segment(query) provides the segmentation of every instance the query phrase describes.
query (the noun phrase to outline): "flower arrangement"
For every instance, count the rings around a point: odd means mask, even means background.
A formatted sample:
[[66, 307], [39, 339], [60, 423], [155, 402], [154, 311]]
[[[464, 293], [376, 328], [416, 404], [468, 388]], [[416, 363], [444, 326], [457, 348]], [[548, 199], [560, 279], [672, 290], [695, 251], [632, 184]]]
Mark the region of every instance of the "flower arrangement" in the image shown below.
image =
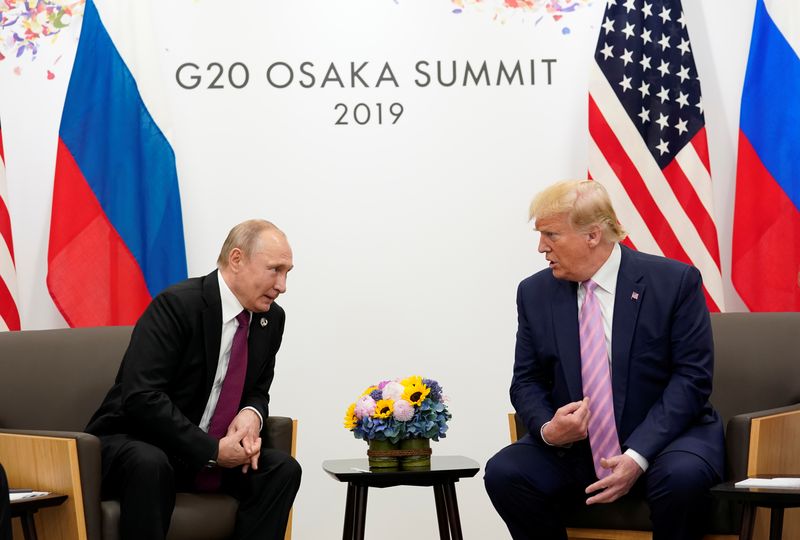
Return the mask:
[[416, 376], [412, 376], [401, 380], [385, 380], [364, 390], [357, 400], [348, 407], [344, 420], [344, 427], [353, 432], [356, 438], [371, 441], [387, 441], [394, 443], [408, 439], [431, 439], [436, 441], [445, 437], [448, 428], [447, 423], [452, 416], [447, 407], [441, 387], [437, 381]]

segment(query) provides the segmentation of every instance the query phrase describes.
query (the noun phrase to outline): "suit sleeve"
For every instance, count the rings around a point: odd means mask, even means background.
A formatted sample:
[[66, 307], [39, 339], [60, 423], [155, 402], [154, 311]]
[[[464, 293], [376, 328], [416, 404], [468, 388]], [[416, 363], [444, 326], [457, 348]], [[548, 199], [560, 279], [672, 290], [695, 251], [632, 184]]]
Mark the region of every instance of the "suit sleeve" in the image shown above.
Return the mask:
[[532, 301], [525, 295], [525, 281], [518, 286], [517, 297], [518, 327], [516, 338], [514, 371], [510, 391], [511, 401], [517, 413], [522, 419], [527, 427], [531, 437], [539, 438], [542, 425], [553, 418], [554, 412], [551, 392], [553, 384], [552, 367], [537, 354], [535, 331], [541, 331], [541, 328], [534, 328], [528, 317], [528, 309], [524, 303]]
[[634, 450], [650, 461], [691, 426], [695, 422], [708, 401], [712, 389], [713, 367], [713, 337], [699, 270], [687, 266], [682, 276], [671, 315], [670, 327], [671, 373], [661, 396], [652, 406], [643, 420], [625, 442], [625, 446]]
[[155, 443], [171, 454], [181, 457], [189, 464], [199, 468], [217, 455], [218, 442], [189, 420], [167, 395], [170, 386], [176, 384], [180, 367], [193, 333], [189, 325], [190, 318], [176, 296], [161, 294], [155, 298], [137, 323], [124, 359], [122, 371], [122, 405], [125, 413], [140, 436]]

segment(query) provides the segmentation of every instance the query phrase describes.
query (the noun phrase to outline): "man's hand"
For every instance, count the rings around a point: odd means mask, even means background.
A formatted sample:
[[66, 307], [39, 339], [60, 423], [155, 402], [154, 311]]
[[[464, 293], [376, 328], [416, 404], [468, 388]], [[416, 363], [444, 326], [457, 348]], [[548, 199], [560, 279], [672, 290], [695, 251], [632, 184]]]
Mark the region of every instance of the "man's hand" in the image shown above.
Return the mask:
[[552, 419], [543, 429], [542, 433], [547, 443], [556, 446], [563, 446], [586, 438], [588, 434], [588, 422], [591, 413], [589, 409], [589, 397], [585, 397], [582, 401], [569, 403], [558, 409]]
[[260, 431], [261, 425], [261, 421], [257, 414], [251, 409], [242, 409], [233, 420], [228, 428], [226, 438], [235, 434], [241, 435], [237, 442], [240, 444], [248, 458], [246, 462], [242, 463], [242, 472], [246, 473], [250, 467], [257, 471], [261, 445]]
[[227, 435], [219, 440], [217, 463], [220, 467], [231, 468], [244, 465], [249, 463], [250, 457], [246, 452], [241, 443], [242, 440], [245, 435], [245, 430], [241, 427], [239, 430], [231, 431], [229, 430]]
[[623, 454], [601, 459], [601, 467], [612, 470], [612, 474], [590, 485], [586, 488], [585, 493], [588, 494], [602, 490], [595, 495], [587, 499], [586, 504], [605, 503], [610, 503], [627, 494], [636, 481], [643, 473], [642, 468], [629, 456]]

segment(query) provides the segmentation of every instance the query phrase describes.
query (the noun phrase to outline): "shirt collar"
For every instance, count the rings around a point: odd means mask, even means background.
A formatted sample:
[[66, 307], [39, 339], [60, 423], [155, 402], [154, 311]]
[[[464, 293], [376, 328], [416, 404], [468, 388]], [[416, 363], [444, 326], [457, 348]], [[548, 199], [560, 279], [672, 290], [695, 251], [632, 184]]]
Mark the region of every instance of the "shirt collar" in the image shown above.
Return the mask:
[[605, 262], [591, 278], [601, 289], [613, 295], [615, 294], [617, 278], [621, 262], [621, 249], [618, 243], [615, 243], [611, 253]]
[[240, 303], [228, 286], [223, 277], [221, 271], [217, 271], [222, 309], [222, 323], [224, 324], [232, 320], [245, 309]]

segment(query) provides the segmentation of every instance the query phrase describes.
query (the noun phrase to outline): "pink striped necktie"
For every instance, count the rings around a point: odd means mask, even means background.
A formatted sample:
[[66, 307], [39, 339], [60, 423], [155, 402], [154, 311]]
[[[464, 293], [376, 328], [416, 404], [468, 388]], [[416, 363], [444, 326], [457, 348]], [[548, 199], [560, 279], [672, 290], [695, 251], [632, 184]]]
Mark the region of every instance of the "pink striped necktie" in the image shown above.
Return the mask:
[[[248, 349], [247, 342], [250, 318], [250, 313], [244, 309], [236, 318], [238, 325], [233, 338], [228, 366], [216, 406], [209, 425], [208, 434], [217, 439], [221, 439], [226, 435], [228, 427], [239, 410], [247, 367]], [[198, 474], [195, 480], [195, 486], [199, 492], [214, 492], [220, 489], [222, 480], [221, 471], [217, 468], [203, 468]]]
[[581, 283], [586, 293], [579, 316], [580, 330], [581, 357], [582, 365], [581, 369], [583, 394], [590, 397], [590, 418], [588, 424], [588, 433], [595, 469], [598, 479], [610, 475], [612, 470], [603, 468], [600, 464], [601, 458], [608, 458], [621, 453], [615, 422], [607, 348], [604, 333], [604, 327], [599, 303], [595, 294], [596, 283], [590, 279]]

